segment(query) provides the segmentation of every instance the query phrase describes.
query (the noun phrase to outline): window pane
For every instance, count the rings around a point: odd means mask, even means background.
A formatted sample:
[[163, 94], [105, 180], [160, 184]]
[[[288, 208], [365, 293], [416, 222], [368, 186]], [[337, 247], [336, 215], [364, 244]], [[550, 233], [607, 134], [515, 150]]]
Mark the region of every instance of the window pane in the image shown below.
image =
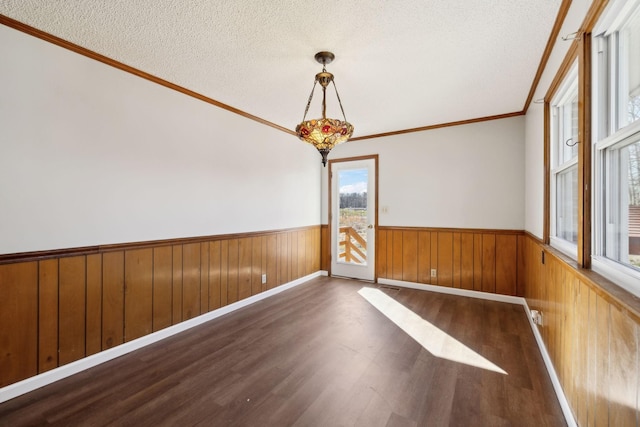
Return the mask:
[[577, 137], [578, 133], [578, 97], [576, 92], [574, 96], [564, 108], [565, 121], [563, 143], [563, 154], [562, 163], [566, 162], [574, 158], [578, 155]]
[[578, 196], [577, 191], [578, 171], [577, 165], [557, 174], [556, 183], [556, 237], [566, 240], [573, 243], [577, 243], [578, 213]]
[[640, 10], [631, 19], [620, 32], [621, 41], [620, 76], [620, 88], [621, 106], [624, 110], [621, 115], [622, 127], [640, 119], [640, 15]]
[[607, 153], [609, 160], [608, 164], [613, 176], [617, 177], [610, 187], [613, 189], [617, 187], [618, 191], [611, 191], [608, 202], [612, 204], [608, 210], [606, 256], [616, 261], [636, 267], [640, 267], [640, 142], [636, 142], [618, 149], [614, 148]]
[[555, 113], [557, 117], [555, 125], [557, 129], [557, 136], [555, 141], [557, 157], [554, 161], [555, 166], [559, 166], [577, 157], [578, 153], [577, 139], [578, 131], [578, 96], [577, 85], [572, 84], [568, 91], [567, 91], [561, 104], [557, 105]]

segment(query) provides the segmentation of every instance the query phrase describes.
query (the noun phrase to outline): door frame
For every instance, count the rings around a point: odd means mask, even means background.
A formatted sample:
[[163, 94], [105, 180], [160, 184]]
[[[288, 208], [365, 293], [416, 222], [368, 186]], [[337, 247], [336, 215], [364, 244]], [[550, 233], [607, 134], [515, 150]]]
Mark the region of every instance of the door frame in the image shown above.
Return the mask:
[[347, 162], [365, 160], [374, 160], [374, 178], [375, 182], [374, 207], [375, 211], [374, 228], [375, 241], [374, 242], [374, 277], [373, 282], [378, 283], [378, 276], [377, 272], [378, 268], [377, 258], [378, 254], [377, 248], [378, 242], [378, 202], [379, 154], [369, 155], [345, 158], [334, 159], [330, 159], [328, 163], [328, 228], [327, 239], [329, 252], [328, 257], [328, 275], [332, 276], [331, 270], [333, 253], [332, 238], [333, 222], [332, 199], [332, 174], [331, 170], [332, 163]]

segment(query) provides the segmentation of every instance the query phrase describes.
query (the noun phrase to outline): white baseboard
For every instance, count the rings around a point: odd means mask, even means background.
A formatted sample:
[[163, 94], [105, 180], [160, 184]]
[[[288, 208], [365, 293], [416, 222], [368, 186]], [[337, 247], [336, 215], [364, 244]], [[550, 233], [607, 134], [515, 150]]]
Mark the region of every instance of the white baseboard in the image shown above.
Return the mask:
[[42, 387], [126, 354], [219, 317], [297, 286], [322, 275], [322, 270], [269, 290], [204, 314], [172, 326], [87, 357], [13, 384], [0, 389], [0, 403], [4, 402]]
[[495, 301], [522, 305], [526, 304], [525, 298], [510, 296], [456, 288], [452, 288], [448, 287], [431, 285], [419, 283], [409, 282], [387, 279], [378, 279], [378, 284], [383, 284], [435, 292], [449, 294]]
[[438, 286], [387, 279], [378, 279], [378, 284], [388, 285], [455, 295], [509, 303], [522, 305], [524, 308], [544, 362], [567, 423], [569, 427], [577, 427], [571, 408], [563, 390], [553, 365], [550, 357], [538, 328], [533, 322], [530, 310], [525, 298], [494, 294], [490, 293]]
[[560, 381], [553, 366], [551, 359], [538, 328], [533, 322], [530, 310], [525, 299], [524, 307], [532, 330], [545, 364], [564, 415], [569, 427], [577, 427], [577, 424], [575, 420], [568, 401], [560, 383]]

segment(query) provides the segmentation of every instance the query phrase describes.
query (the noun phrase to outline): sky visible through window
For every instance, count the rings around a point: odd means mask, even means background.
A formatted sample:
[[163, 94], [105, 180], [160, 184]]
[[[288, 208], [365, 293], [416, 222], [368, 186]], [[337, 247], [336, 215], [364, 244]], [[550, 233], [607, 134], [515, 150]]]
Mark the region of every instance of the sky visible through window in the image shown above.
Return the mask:
[[366, 168], [360, 169], [343, 170], [339, 171], [339, 184], [340, 186], [339, 193], [362, 193], [367, 191], [368, 172]]

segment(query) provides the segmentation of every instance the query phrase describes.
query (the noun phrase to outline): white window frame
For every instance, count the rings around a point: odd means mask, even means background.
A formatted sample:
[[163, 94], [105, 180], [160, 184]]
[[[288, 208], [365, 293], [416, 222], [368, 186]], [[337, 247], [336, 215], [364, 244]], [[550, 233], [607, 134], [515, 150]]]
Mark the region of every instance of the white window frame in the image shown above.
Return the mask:
[[[560, 163], [560, 152], [566, 142], [564, 136], [562, 118], [558, 116], [558, 107], [565, 104], [578, 93], [578, 65], [576, 61], [567, 74], [552, 101], [550, 106], [551, 110], [551, 118], [550, 165], [550, 245], [555, 248], [574, 259], [577, 259], [577, 242], [575, 243], [559, 237], [557, 231], [558, 194], [557, 189], [559, 175], [573, 168], [578, 169], [578, 156], [577, 154], [569, 160], [565, 160]], [[578, 135], [572, 135], [573, 143], [577, 143]]]
[[620, 94], [625, 88], [619, 87], [620, 72], [629, 68], [620, 63], [619, 49], [623, 48], [618, 38], [618, 32], [640, 8], [640, 0], [617, 0], [611, 2], [594, 30], [592, 88], [592, 132], [594, 137], [593, 170], [593, 221], [592, 230], [593, 240], [592, 269], [635, 295], [640, 296], [640, 270], [604, 255], [614, 247], [607, 248], [607, 235], [618, 234], [618, 230], [611, 230], [615, 223], [607, 224], [609, 218], [617, 216], [620, 224], [619, 212], [615, 211], [621, 204], [619, 197], [620, 189], [611, 192], [610, 186], [617, 183], [619, 171], [614, 166], [606, 164], [609, 159], [611, 150], [620, 149], [629, 144], [640, 141], [640, 119], [630, 124], [625, 124], [626, 107]]

